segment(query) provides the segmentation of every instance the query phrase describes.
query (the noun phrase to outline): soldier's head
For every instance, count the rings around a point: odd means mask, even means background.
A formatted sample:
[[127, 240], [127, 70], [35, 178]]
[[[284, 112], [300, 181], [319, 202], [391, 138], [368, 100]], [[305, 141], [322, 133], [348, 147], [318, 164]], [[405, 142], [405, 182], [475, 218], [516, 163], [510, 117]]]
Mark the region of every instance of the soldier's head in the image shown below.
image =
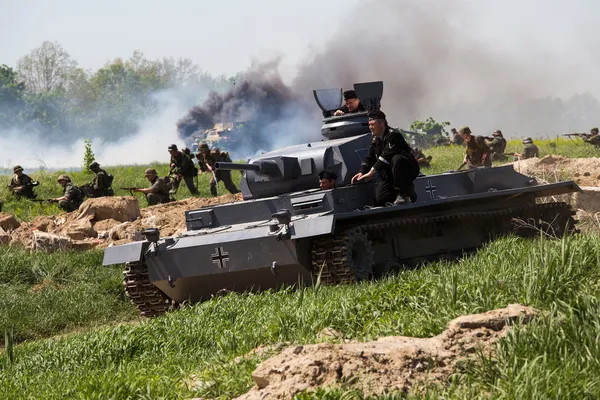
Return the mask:
[[94, 161], [93, 163], [92, 163], [88, 166], [89, 170], [95, 172], [99, 170], [100, 168], [100, 164]]
[[169, 153], [172, 155], [174, 155], [178, 150], [177, 145], [173, 144], [171, 144], [168, 148]]
[[533, 140], [529, 137], [525, 138], [522, 142], [524, 144], [532, 144], [533, 142]]
[[191, 155], [191, 150], [187, 147], [183, 147], [182, 150], [183, 153], [189, 155]]
[[451, 132], [453, 135], [457, 135], [458, 133], [456, 128], [452, 128], [451, 131]]
[[358, 109], [360, 102], [360, 101], [357, 96], [355, 90], [348, 90], [343, 93], [345, 104], [348, 109], [349, 112], [354, 112]]
[[198, 150], [200, 153], [204, 154], [208, 154], [210, 151], [209, 147], [207, 143], [203, 143], [199, 145]]
[[496, 130], [496, 131], [492, 133], [492, 136], [497, 137], [503, 137], [502, 132], [500, 130]]
[[591, 129], [590, 132], [593, 135], [598, 135], [599, 133], [599, 129], [596, 127], [595, 127]]
[[64, 175], [60, 175], [57, 180], [60, 185], [64, 187], [66, 184], [71, 182], [70, 176], [62, 174]]
[[381, 136], [385, 132], [387, 125], [386, 116], [384, 112], [380, 110], [376, 110], [368, 113], [369, 122], [368, 123], [369, 128], [373, 136], [377, 136], [377, 137]]
[[328, 170], [324, 170], [319, 173], [319, 180], [320, 188], [323, 190], [331, 189], [335, 188], [337, 176], [334, 172]]
[[464, 126], [459, 130], [459, 134], [462, 138], [466, 140], [467, 139], [471, 136], [471, 131], [469, 127], [468, 126]]
[[21, 176], [23, 172], [23, 168], [19, 165], [15, 165], [13, 169], [13, 174], [14, 172], [17, 176]]
[[149, 180], [147, 181], [153, 182], [155, 181], [157, 177], [157, 173], [155, 169], [153, 168], [149, 168], [144, 171], [144, 176]]

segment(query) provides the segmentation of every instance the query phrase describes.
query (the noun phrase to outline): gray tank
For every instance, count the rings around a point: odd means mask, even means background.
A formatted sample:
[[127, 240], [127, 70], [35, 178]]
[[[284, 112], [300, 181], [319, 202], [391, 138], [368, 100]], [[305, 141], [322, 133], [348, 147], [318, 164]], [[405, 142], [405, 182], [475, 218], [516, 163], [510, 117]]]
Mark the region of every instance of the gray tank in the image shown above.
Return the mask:
[[[351, 185], [350, 181], [367, 152], [371, 139], [366, 112], [336, 117], [327, 116], [342, 104], [342, 88], [312, 91], [323, 113], [322, 140], [288, 147], [262, 154], [244, 164], [218, 163], [215, 168], [243, 171], [240, 187], [245, 201], [185, 211], [187, 231], [175, 236], [161, 237], [158, 228], [144, 231], [144, 240], [104, 249], [103, 265], [125, 264], [125, 292], [145, 317], [157, 316], [185, 301], [198, 302], [222, 293], [254, 291], [313, 283], [319, 275], [322, 284], [335, 284], [371, 279], [391, 270], [414, 266], [425, 260], [456, 257], [498, 237], [512, 233], [523, 236], [539, 234], [539, 230], [558, 236], [576, 231], [572, 208], [567, 203], [554, 201], [553, 196], [581, 190], [573, 181], [539, 185], [535, 179], [516, 172], [511, 165], [418, 177], [414, 184], [419, 199], [413, 204], [381, 207], [373, 207], [376, 182]], [[383, 92], [383, 82], [354, 84], [358, 97], [369, 109], [379, 107]], [[328, 190], [319, 189], [318, 173], [326, 168], [338, 174], [337, 188]]]

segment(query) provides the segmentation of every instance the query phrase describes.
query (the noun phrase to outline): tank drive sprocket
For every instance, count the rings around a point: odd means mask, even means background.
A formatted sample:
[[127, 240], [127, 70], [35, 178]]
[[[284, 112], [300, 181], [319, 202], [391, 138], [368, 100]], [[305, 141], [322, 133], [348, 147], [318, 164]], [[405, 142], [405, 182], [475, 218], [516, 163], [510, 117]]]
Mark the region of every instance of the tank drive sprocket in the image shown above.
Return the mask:
[[126, 264], [126, 268], [123, 272], [124, 276], [124, 280], [123, 284], [125, 288], [126, 295], [138, 309], [143, 317], [153, 317], [161, 315], [172, 309], [177, 307], [177, 304], [170, 299], [161, 291], [149, 281], [148, 269], [145, 263], [141, 262], [132, 262]]
[[371, 242], [368, 239], [366, 231], [360, 228], [353, 228], [313, 241], [312, 258], [313, 273], [316, 275], [321, 274], [321, 279], [328, 284], [358, 281], [368, 279], [373, 276], [374, 257], [374, 253]]

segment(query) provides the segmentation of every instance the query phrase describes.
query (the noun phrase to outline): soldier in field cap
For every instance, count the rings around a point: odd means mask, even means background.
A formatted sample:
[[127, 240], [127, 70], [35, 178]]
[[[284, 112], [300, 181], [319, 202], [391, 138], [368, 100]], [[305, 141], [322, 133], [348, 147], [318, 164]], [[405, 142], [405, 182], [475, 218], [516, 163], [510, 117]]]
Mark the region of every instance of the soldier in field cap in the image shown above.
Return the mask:
[[367, 110], [357, 97], [355, 90], [349, 90], [343, 93], [345, 103], [346, 104], [339, 109], [335, 111], [334, 115], [336, 116], [343, 115], [348, 113], [352, 113], [363, 112]]
[[398, 205], [416, 201], [417, 197], [414, 187], [414, 181], [419, 174], [420, 170], [417, 160], [411, 153], [411, 149], [400, 132], [390, 127], [386, 120], [386, 116], [380, 109], [368, 113], [369, 123], [369, 128], [372, 134], [372, 141], [368, 153], [358, 172], [352, 179], [352, 183], [363, 181], [369, 181], [377, 171], [380, 178], [375, 195], [376, 204], [382, 206], [387, 204]]

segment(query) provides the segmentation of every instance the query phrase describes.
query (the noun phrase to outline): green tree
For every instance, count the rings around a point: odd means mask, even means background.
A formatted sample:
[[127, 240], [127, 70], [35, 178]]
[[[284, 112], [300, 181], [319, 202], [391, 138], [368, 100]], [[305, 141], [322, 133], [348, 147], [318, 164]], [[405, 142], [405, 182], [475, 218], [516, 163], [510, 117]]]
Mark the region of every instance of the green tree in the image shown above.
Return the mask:
[[11, 68], [6, 65], [0, 65], [0, 127], [9, 127], [17, 122], [20, 114], [24, 106], [24, 101], [23, 97], [25, 88], [25, 83], [18, 80], [16, 72]]
[[445, 127], [449, 126], [450, 122], [446, 121], [442, 122], [436, 122], [431, 116], [424, 121], [414, 120], [410, 126], [410, 131], [421, 131], [429, 135], [448, 135], [448, 133], [445, 129]]
[[92, 149], [92, 141], [91, 139], [87, 139], [83, 142], [85, 147], [84, 151], [83, 170], [85, 173], [92, 174], [92, 172], [89, 168], [89, 165], [95, 161], [95, 156]]

